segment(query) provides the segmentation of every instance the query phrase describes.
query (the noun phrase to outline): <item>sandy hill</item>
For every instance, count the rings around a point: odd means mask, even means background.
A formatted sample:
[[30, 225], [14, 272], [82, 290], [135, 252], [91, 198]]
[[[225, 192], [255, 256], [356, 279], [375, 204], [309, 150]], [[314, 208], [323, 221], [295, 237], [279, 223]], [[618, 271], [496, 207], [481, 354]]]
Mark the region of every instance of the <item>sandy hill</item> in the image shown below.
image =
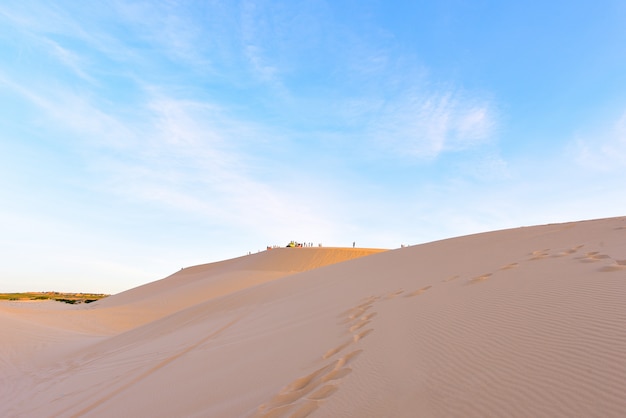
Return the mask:
[[116, 321], [125, 328], [138, 325], [170, 314], [208, 300], [229, 294], [242, 291], [248, 288], [293, 274], [326, 266], [385, 251], [381, 249], [313, 248], [278, 248], [251, 255], [214, 263], [188, 267], [164, 279], [129, 290], [94, 303], [89, 307], [98, 311], [106, 310], [118, 318], [122, 314], [132, 321]]
[[167, 278], [80, 308], [51, 302], [0, 304], [0, 324], [5, 331], [0, 350], [0, 416], [292, 417], [539, 416], [626, 416], [626, 217], [521, 228], [462, 237], [386, 252], [345, 249], [279, 249], [218, 263], [184, 269]]

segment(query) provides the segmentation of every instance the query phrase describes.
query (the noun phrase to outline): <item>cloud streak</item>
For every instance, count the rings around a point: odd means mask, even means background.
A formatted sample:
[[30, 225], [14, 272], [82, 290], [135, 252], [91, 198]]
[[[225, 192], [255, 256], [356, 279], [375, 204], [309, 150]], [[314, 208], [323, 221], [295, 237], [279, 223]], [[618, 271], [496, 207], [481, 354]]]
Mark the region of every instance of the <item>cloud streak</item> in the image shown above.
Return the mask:
[[607, 172], [626, 167], [626, 112], [624, 112], [620, 118], [616, 121], [607, 129], [601, 129], [593, 135], [589, 135], [575, 140], [575, 150], [577, 161], [583, 166], [595, 170]]
[[405, 94], [403, 97], [379, 103], [378, 109], [370, 109], [371, 117], [366, 132], [374, 146], [393, 156], [421, 160], [432, 160], [444, 153], [464, 151], [493, 141], [497, 125], [493, 105], [485, 101], [467, 97], [467, 94], [452, 91]]

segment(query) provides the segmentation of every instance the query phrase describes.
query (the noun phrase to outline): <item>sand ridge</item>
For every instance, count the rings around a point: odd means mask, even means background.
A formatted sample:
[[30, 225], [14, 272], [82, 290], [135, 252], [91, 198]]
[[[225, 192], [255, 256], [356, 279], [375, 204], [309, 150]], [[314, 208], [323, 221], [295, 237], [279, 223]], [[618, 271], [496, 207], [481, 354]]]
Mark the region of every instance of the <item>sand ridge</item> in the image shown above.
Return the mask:
[[[20, 344], [29, 343], [28, 332], [38, 336], [42, 350], [34, 348], [20, 355], [5, 342], [0, 353], [5, 390], [0, 395], [0, 416], [177, 416], [254, 417], [575, 416], [625, 416], [626, 408], [626, 268], [626, 217], [496, 231], [382, 252], [316, 268], [317, 260], [339, 256], [296, 252], [310, 249], [287, 249], [184, 270], [160, 281], [85, 307], [60, 310], [53, 315], [77, 315], [72, 326], [57, 329], [49, 319], [38, 324], [36, 311], [29, 311], [24, 320], [14, 320], [20, 308], [0, 309], [0, 320], [25, 333]], [[105, 323], [130, 312], [141, 319], [121, 326], [88, 326], [80, 321], [81, 315]], [[172, 294], [177, 302], [159, 309], [162, 296]], [[309, 261], [284, 259], [295, 254]], [[205, 288], [204, 295], [190, 296]]]

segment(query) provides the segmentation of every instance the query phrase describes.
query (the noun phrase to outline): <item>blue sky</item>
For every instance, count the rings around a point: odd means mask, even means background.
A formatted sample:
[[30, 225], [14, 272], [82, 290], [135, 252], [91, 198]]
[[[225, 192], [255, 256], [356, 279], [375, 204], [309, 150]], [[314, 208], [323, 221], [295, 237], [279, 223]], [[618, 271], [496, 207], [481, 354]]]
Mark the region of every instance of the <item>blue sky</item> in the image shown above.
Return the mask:
[[235, 257], [296, 240], [331, 246], [395, 247], [501, 228], [625, 215], [626, 198], [626, 4], [622, 1], [321, 1], [106, 1], [98, 2], [6, 0], [0, 6], [0, 291], [53, 290], [115, 293], [169, 275], [182, 267]]

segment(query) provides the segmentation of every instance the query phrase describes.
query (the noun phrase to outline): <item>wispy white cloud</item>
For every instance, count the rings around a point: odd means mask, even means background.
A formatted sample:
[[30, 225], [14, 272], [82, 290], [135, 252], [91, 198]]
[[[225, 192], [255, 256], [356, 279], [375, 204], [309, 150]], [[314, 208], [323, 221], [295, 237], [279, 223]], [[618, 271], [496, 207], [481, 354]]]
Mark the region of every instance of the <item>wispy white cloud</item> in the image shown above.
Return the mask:
[[91, 83], [97, 84], [96, 78], [92, 77], [85, 69], [86, 65], [84, 58], [79, 55], [75, 52], [63, 47], [58, 43], [52, 40], [46, 38], [42, 38], [42, 42], [47, 46], [47, 50], [60, 62], [71, 70], [75, 74], [82, 79]]
[[608, 128], [600, 129], [595, 134], [587, 134], [583, 137], [579, 136], [574, 142], [574, 150], [576, 159], [578, 163], [586, 167], [601, 171], [610, 171], [626, 167], [626, 111], [624, 114]]
[[191, 8], [177, 2], [136, 2], [114, 1], [113, 6], [117, 18], [122, 24], [122, 34], [128, 33], [137, 42], [144, 44], [145, 49], [144, 53], [167, 58], [174, 64], [184, 63], [186, 67], [193, 72], [203, 72], [214, 73], [213, 63], [211, 57], [211, 52], [217, 48], [217, 43], [224, 40], [210, 16], [220, 10], [216, 4], [210, 14], [200, 3]]
[[[148, 177], [149, 186], [141, 189], [154, 191], [151, 198], [158, 200], [163, 204], [174, 204], [187, 211], [198, 214], [213, 222], [227, 222], [233, 225], [245, 225], [250, 228], [263, 229], [268, 228], [268, 221], [280, 229], [301, 229], [303, 224], [320, 225], [324, 215], [322, 195], [318, 206], [311, 203], [307, 193], [285, 189], [283, 170], [293, 169], [289, 164], [283, 165], [276, 161], [268, 165], [263, 156], [254, 156], [249, 153], [247, 145], [252, 139], [263, 141], [269, 134], [265, 128], [243, 120], [234, 119], [217, 106], [159, 97], [150, 103], [154, 127], [152, 148], [144, 152], [146, 169], [153, 171], [154, 178]], [[289, 210], [295, 199], [305, 199], [297, 210]], [[163, 169], [167, 174], [158, 174]]]
[[[83, 159], [81, 165], [88, 167], [93, 178], [81, 180], [92, 183], [90, 188], [111, 195], [192, 216], [207, 224], [240, 228], [244, 225], [257, 230], [334, 230], [324, 219], [324, 198], [318, 195], [314, 202], [308, 193], [283, 183], [283, 173], [293, 169], [289, 163], [274, 162], [269, 164], [262, 155], [255, 153], [265, 144], [275, 144], [277, 139], [285, 135], [279, 131], [230, 114], [223, 106], [207, 100], [185, 98], [190, 83], [175, 77], [167, 84], [152, 88], [150, 77], [140, 80], [140, 69], [126, 77], [134, 91], [132, 102], [118, 101], [113, 105], [88, 86], [80, 91], [60, 81], [46, 86], [27, 84], [14, 74], [3, 74], [4, 84], [23, 99], [38, 109], [41, 123], [69, 149], [77, 146]], [[120, 55], [108, 55], [120, 42], [115, 32], [101, 31], [97, 24], [91, 32], [84, 29], [89, 22], [79, 22], [61, 9], [37, 9], [37, 18], [25, 14], [12, 17], [14, 25], [33, 34], [67, 70], [84, 79], [99, 80], [100, 72], [92, 76], [85, 68], [84, 56], [55, 37], [61, 33], [69, 39], [79, 39], [88, 46], [89, 53], [117, 59]], [[131, 26], [131, 40], [143, 39], [159, 52], [175, 57], [181, 54], [198, 69], [204, 64], [206, 55], [194, 55], [194, 45], [203, 34], [198, 33], [197, 21], [172, 10], [173, 17], [163, 10], [149, 11], [147, 5], [135, 8], [119, 6], [123, 23]], [[255, 51], [256, 44], [250, 44], [254, 48], [241, 51], [251, 59], [260, 58], [255, 69], [263, 77], [264, 54], [261, 49]], [[122, 56], [136, 58], [132, 45], [124, 42]], [[262, 81], [280, 85], [280, 81], [269, 69]], [[293, 206], [293, 199], [298, 199], [299, 210], [284, 210]], [[41, 26], [40, 21], [50, 16], [50, 27]], [[149, 23], [141, 24], [141, 16], [145, 11]], [[125, 64], [138, 61], [124, 59]], [[254, 41], [254, 33], [248, 40]]]
[[0, 73], [0, 82], [23, 99], [29, 102], [40, 110], [41, 116], [38, 123], [45, 124], [46, 129], [59, 131], [72, 132], [78, 146], [103, 146], [121, 148], [125, 148], [135, 135], [132, 129], [114, 116], [100, 109], [83, 96], [75, 93], [68, 89], [51, 86], [28, 86], [15, 81], [10, 76]]
[[479, 155], [471, 156], [474, 158], [468, 159], [463, 159], [459, 166], [460, 174], [464, 176], [468, 176], [479, 181], [504, 181], [509, 180], [513, 177], [512, 170], [509, 163], [496, 151], [492, 151], [485, 153], [479, 153]]
[[[256, 147], [247, 147], [253, 142], [270, 142], [268, 138], [277, 136], [264, 127], [244, 120], [234, 118], [219, 105], [173, 97], [156, 89], [146, 89], [144, 102], [140, 103], [131, 117], [101, 108], [100, 103], [89, 97], [80, 97], [65, 90], [51, 87], [43, 90], [5, 81], [12, 91], [38, 109], [46, 130], [59, 136], [62, 146], [74, 150], [79, 149], [82, 160], [72, 165], [86, 167], [89, 177], [82, 176], [76, 180], [103, 199], [122, 200], [131, 204], [125, 216], [131, 216], [131, 208], [150, 208], [150, 212], [163, 212], [180, 219], [190, 219], [213, 233], [214, 239], [221, 239], [217, 231], [225, 229], [247, 235], [246, 240], [275, 236], [288, 237], [296, 231], [305, 236], [332, 236], [336, 229], [321, 187], [303, 178], [297, 182], [291, 182], [291, 177], [283, 175], [294, 170], [289, 164], [284, 165], [277, 161], [269, 162], [261, 155], [255, 155]], [[108, 209], [87, 207], [91, 211], [104, 211]]]
[[[124, 147], [133, 133], [113, 116], [115, 112], [133, 114], [134, 103], [117, 98], [121, 90], [126, 98], [132, 97], [132, 89], [140, 77], [137, 63], [141, 62], [140, 56], [105, 28], [102, 21], [95, 20], [93, 11], [82, 9], [77, 3], [74, 11], [59, 5], [47, 5], [24, 2], [12, 7], [0, 6], [0, 16], [4, 17], [7, 31], [21, 42], [8, 44], [13, 48], [14, 59], [1, 70], [1, 76], [7, 86], [22, 97], [44, 111], [35, 123], [45, 125], [45, 116], [56, 120], [55, 126], [62, 126], [67, 129], [85, 133], [76, 143], [98, 141], [106, 131], [108, 142]], [[98, 10], [105, 18], [110, 10]], [[127, 89], [118, 89], [117, 83], [126, 85]], [[99, 100], [98, 107], [92, 104]]]
[[[269, 86], [282, 96], [288, 96], [288, 91], [282, 79], [282, 70], [279, 66], [286, 61], [284, 56], [281, 60], [276, 53], [281, 51], [275, 47], [281, 43], [281, 39], [277, 39], [273, 37], [280, 37], [280, 32], [272, 20], [272, 6], [259, 4], [257, 1], [247, 0], [241, 3], [240, 21], [241, 45], [242, 51], [251, 73], [258, 81]], [[273, 48], [273, 54], [268, 53], [267, 48]]]
[[263, 49], [258, 45], [251, 43], [246, 43], [244, 51], [253, 71], [260, 80], [276, 86], [280, 84], [278, 77], [278, 70], [276, 66], [269, 63], [264, 56]]
[[379, 116], [374, 118], [370, 126], [372, 140], [377, 147], [399, 156], [422, 159], [433, 159], [445, 152], [461, 151], [492, 140], [496, 122], [491, 104], [485, 101], [468, 98], [466, 94], [450, 91], [438, 92], [414, 93], [384, 103], [380, 110]]

